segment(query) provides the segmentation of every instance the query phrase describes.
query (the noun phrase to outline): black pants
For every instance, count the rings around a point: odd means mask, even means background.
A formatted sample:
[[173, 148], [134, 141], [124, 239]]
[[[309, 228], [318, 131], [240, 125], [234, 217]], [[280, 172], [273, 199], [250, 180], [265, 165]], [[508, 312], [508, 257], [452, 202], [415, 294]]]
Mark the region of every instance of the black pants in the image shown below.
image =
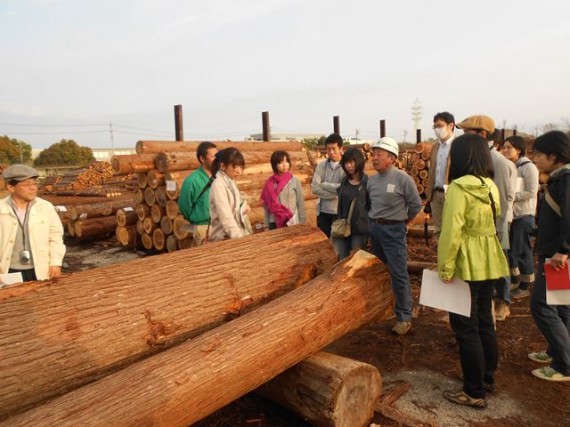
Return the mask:
[[333, 221], [337, 218], [337, 215], [326, 213], [322, 213], [322, 212], [318, 214], [317, 219], [317, 226], [326, 236], [330, 238], [331, 234], [331, 229]]
[[471, 316], [467, 317], [452, 313], [449, 314], [451, 326], [455, 333], [459, 347], [460, 359], [463, 372], [464, 382], [463, 391], [470, 396], [476, 398], [484, 398], [486, 393], [482, 383], [494, 384], [494, 374], [497, 368], [498, 356], [498, 345], [492, 317], [492, 301], [495, 284], [502, 279], [492, 280], [469, 282], [471, 297]]
[[34, 268], [30, 269], [22, 270], [10, 269], [9, 268], [9, 273], [15, 273], [19, 272], [23, 275], [22, 276], [24, 282], [32, 281], [36, 281], [37, 279]]

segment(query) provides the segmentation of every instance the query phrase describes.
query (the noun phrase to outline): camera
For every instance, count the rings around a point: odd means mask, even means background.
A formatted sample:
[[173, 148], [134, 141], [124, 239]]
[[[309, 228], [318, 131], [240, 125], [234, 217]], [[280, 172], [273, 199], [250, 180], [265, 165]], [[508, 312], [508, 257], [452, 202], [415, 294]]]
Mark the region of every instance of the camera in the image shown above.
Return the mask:
[[26, 250], [22, 250], [19, 254], [20, 262], [22, 264], [30, 264], [31, 260], [31, 256], [30, 251]]

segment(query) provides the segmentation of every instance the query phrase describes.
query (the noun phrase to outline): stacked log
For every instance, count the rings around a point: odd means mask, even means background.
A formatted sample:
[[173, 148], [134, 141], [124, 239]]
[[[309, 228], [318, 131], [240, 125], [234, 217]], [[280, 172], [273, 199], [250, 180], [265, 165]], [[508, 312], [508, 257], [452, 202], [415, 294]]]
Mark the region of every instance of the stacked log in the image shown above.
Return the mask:
[[[337, 264], [306, 284], [232, 321], [152, 356], [131, 364], [119, 371], [6, 420], [5, 425], [13, 426], [94, 425], [132, 425], [187, 426], [201, 419], [235, 399], [254, 389], [323, 348], [341, 336], [385, 315], [390, 311], [392, 303], [388, 272], [376, 257], [360, 251], [351, 258]], [[149, 332], [163, 335], [165, 328], [148, 313]], [[162, 291], [174, 302], [185, 294]], [[189, 301], [195, 305], [212, 298], [197, 301], [183, 297], [182, 306]], [[360, 402], [342, 401], [346, 410]], [[182, 275], [167, 269], [163, 266], [164, 271], [170, 273], [170, 278]], [[91, 356], [86, 364], [98, 360], [86, 351], [82, 353]], [[25, 378], [39, 370], [27, 369]], [[71, 364], [67, 363], [61, 366], [72, 370]], [[9, 368], [18, 369], [17, 364], [8, 364]], [[11, 373], [5, 373], [2, 378], [12, 378]], [[44, 359], [34, 358], [35, 363], [42, 363]], [[76, 310], [75, 319], [84, 311]], [[185, 314], [194, 311], [185, 306]], [[221, 242], [216, 249], [221, 249], [226, 242]], [[277, 268], [278, 263], [265, 263]], [[82, 335], [79, 328], [75, 329], [77, 335]], [[322, 372], [334, 373], [334, 368]], [[257, 235], [245, 239], [256, 240]], [[332, 384], [337, 378], [328, 378]], [[63, 380], [64, 374], [56, 377]], [[3, 386], [0, 393], [7, 391]], [[342, 368], [339, 372], [350, 371]]]
[[416, 144], [415, 148], [403, 152], [400, 156], [400, 160], [408, 174], [411, 176], [415, 183], [419, 194], [423, 200], [425, 197], [425, 191], [427, 187], [427, 180], [430, 163], [430, 157], [433, 143], [427, 142], [423, 142]]
[[[199, 142], [138, 141], [136, 155], [114, 156], [111, 161], [115, 173], [137, 173], [136, 183], [138, 188], [134, 192], [138, 221], [135, 228], [145, 249], [153, 251], [172, 251], [188, 247], [192, 241], [192, 227], [181, 215], [178, 208], [179, 191], [185, 179], [200, 166], [195, 153]], [[248, 201], [252, 209], [248, 216], [256, 232], [264, 231], [264, 210], [260, 200], [260, 194], [263, 186], [272, 173], [270, 162], [271, 154], [277, 150], [284, 150], [290, 154], [292, 162], [292, 173], [300, 179], [304, 193], [308, 220], [314, 225], [316, 216], [315, 207], [315, 197], [310, 190], [310, 185], [314, 168], [300, 142], [214, 142], [219, 149], [236, 147], [243, 153], [246, 165], [243, 175], [236, 181], [244, 200]]]
[[[171, 346], [181, 343], [302, 285], [332, 266], [337, 259], [330, 243], [320, 231], [312, 227], [299, 225], [243, 238], [215, 243], [192, 249], [192, 257], [182, 251], [81, 272], [60, 279], [57, 283], [31, 282], [12, 288], [0, 289], [0, 368], [0, 418], [23, 410], [101, 377]], [[264, 259], [267, 253], [272, 253], [271, 262], [259, 262], [252, 268], [251, 260]], [[349, 298], [339, 290], [336, 299], [349, 302]], [[376, 301], [372, 299], [367, 302], [376, 306]], [[211, 261], [213, 252], [217, 262]], [[282, 249], [285, 241], [288, 249]]]

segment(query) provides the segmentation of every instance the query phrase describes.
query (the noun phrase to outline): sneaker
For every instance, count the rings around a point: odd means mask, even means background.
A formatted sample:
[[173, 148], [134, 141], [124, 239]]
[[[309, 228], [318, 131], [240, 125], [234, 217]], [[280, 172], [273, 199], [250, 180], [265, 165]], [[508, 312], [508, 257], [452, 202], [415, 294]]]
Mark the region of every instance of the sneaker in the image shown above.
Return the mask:
[[519, 284], [517, 283], [511, 283], [509, 287], [510, 292], [512, 292], [517, 289], [519, 288]]
[[392, 332], [398, 335], [404, 335], [410, 331], [411, 327], [411, 322], [402, 322], [398, 321], [394, 327], [392, 328]]
[[517, 289], [511, 292], [511, 298], [516, 299], [520, 299], [525, 298], [530, 296], [530, 291], [527, 289], [523, 289], [517, 288]]
[[532, 352], [528, 354], [528, 358], [534, 361], [539, 363], [550, 364], [552, 361], [552, 357], [548, 355], [545, 351], [541, 351], [543, 352]]
[[508, 305], [503, 300], [499, 300], [496, 306], [495, 311], [495, 317], [497, 321], [504, 321], [510, 314], [510, 309]]
[[555, 370], [549, 366], [544, 367], [532, 370], [532, 374], [537, 377], [549, 381], [570, 381], [570, 375], [565, 375]]
[[461, 405], [468, 406], [472, 407], [476, 409], [484, 409], [487, 405], [485, 399], [481, 398], [474, 398], [469, 396], [465, 392], [461, 391], [462, 392], [444, 392], [443, 396], [448, 400], [454, 403]]

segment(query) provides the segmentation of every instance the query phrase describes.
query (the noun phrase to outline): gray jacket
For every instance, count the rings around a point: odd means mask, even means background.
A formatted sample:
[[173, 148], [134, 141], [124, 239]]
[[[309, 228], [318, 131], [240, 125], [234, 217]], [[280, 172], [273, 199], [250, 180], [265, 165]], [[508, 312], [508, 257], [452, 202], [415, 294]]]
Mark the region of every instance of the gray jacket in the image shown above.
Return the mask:
[[321, 212], [336, 215], [338, 207], [338, 199], [337, 190], [345, 176], [344, 171], [340, 165], [340, 163], [335, 166], [333, 166], [331, 161], [328, 159], [319, 163], [316, 168], [313, 177], [311, 187], [313, 194], [319, 198], [316, 205], [317, 215]]

